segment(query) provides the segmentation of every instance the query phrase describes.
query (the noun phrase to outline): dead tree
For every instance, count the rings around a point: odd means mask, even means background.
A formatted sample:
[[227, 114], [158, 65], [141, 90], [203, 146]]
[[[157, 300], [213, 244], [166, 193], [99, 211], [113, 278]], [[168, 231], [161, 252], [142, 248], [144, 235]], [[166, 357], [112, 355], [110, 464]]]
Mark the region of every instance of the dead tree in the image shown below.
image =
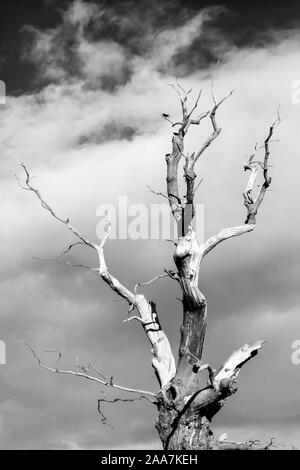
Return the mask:
[[[158, 411], [156, 426], [164, 449], [261, 449], [269, 449], [274, 442], [260, 447], [256, 441], [245, 443], [232, 443], [225, 439], [217, 439], [214, 435], [211, 426], [212, 419], [219, 411], [227, 400], [237, 389], [236, 380], [242, 366], [258, 353], [264, 341], [252, 342], [233, 352], [217, 372], [208, 364], [202, 364], [202, 354], [206, 330], [207, 302], [197, 283], [202, 260], [220, 243], [228, 239], [253, 231], [255, 227], [258, 210], [271, 183], [269, 172], [270, 143], [275, 129], [280, 122], [279, 111], [276, 119], [270, 127], [263, 145], [255, 147], [254, 152], [247, 158], [243, 169], [250, 172], [248, 183], [243, 196], [246, 212], [245, 224], [224, 229], [200, 245], [193, 227], [196, 172], [195, 166], [206, 150], [221, 133], [221, 129], [217, 123], [217, 111], [232, 92], [219, 101], [216, 98], [212, 81], [212, 109], [195, 117], [194, 114], [199, 104], [200, 92], [193, 106], [188, 110], [187, 100], [191, 90], [187, 91], [177, 83], [174, 87], [180, 99], [182, 115], [180, 122], [172, 122], [167, 113], [162, 116], [171, 124], [173, 132], [171, 152], [165, 156], [167, 167], [167, 198], [178, 228], [179, 237], [175, 244], [174, 260], [177, 270], [170, 270], [143, 285], [149, 284], [166, 275], [177, 282], [182, 292], [183, 316], [178, 361], [177, 366], [167, 337], [161, 326], [155, 304], [137, 291], [143, 284], [136, 284], [134, 291], [130, 290], [111, 274], [105, 260], [104, 249], [110, 233], [110, 220], [107, 216], [106, 234], [99, 245], [89, 240], [70, 224], [70, 220], [59, 217], [43, 198], [39, 190], [32, 186], [30, 175], [24, 164], [25, 182], [22, 187], [34, 193], [46, 210], [69, 230], [78, 239], [59, 256], [69, 252], [74, 246], [82, 244], [94, 250], [97, 255], [98, 263], [97, 269], [81, 265], [76, 266], [91, 269], [118, 295], [127, 301], [131, 311], [136, 310], [137, 314], [130, 317], [124, 321], [138, 321], [151, 344], [152, 364], [159, 383], [159, 389], [157, 393], [123, 387], [115, 384], [113, 377], [105, 377], [93, 364], [86, 367], [75, 365], [75, 370], [62, 370], [44, 365], [32, 348], [30, 348], [40, 365], [51, 371], [79, 376], [97, 382], [103, 386], [116, 388], [122, 392], [133, 393], [136, 397], [132, 399], [120, 398], [112, 400], [99, 399], [99, 410], [102, 401], [114, 402], [119, 400], [130, 401], [146, 398], [156, 406]], [[185, 153], [184, 143], [187, 132], [191, 126], [199, 126], [204, 119], [209, 119], [212, 127], [212, 132], [197, 151], [191, 154]], [[186, 190], [185, 199], [179, 195], [179, 165], [182, 160]], [[261, 149], [264, 153], [263, 161], [255, 159], [256, 155]], [[257, 178], [261, 172], [262, 182], [257, 190]], [[203, 373], [208, 377], [207, 386], [203, 387]], [[104, 423], [106, 418], [102, 414]]]

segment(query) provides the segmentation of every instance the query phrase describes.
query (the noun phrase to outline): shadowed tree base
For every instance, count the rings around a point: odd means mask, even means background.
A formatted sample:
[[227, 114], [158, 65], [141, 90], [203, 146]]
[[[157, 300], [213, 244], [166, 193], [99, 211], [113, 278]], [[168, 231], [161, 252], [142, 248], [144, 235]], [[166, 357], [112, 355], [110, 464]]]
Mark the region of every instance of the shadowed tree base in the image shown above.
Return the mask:
[[162, 406], [159, 412], [159, 416], [157, 420], [156, 427], [165, 450], [212, 450], [215, 446], [213, 433], [211, 430], [210, 423], [206, 417], [201, 417], [198, 413], [187, 412], [182, 415], [175, 410], [171, 410]]

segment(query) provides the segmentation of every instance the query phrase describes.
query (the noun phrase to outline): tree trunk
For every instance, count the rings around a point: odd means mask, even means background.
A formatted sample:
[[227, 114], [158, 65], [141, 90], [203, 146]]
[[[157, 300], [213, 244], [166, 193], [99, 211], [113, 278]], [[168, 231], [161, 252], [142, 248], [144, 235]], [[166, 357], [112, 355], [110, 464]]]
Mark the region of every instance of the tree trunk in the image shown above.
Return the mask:
[[210, 419], [211, 411], [205, 401], [205, 408], [199, 407], [197, 396], [201, 390], [200, 381], [201, 377], [199, 372], [206, 329], [206, 315], [207, 307], [205, 298], [198, 288], [198, 276], [201, 257], [201, 252], [194, 232], [191, 228], [184, 236], [179, 239], [174, 256], [183, 294], [183, 324], [182, 322], [178, 365], [175, 376], [165, 390], [161, 392], [159, 403], [159, 416], [157, 422], [157, 428], [165, 449], [179, 450], [188, 449], [208, 449], [213, 447], [213, 434], [210, 427]]
[[[186, 101], [191, 90], [186, 91], [178, 84], [174, 87], [179, 95], [182, 109], [182, 121], [173, 123], [166, 114], [162, 114], [172, 125], [173, 132], [171, 153], [166, 154], [167, 170], [167, 198], [178, 229], [178, 240], [174, 256], [177, 272], [165, 271], [172, 279], [179, 281], [182, 293], [183, 313], [178, 365], [176, 368], [171, 346], [158, 318], [155, 303], [146, 299], [145, 295], [137, 292], [138, 286], [147, 285], [163, 276], [157, 276], [145, 284], [137, 283], [133, 293], [109, 272], [104, 255], [104, 246], [109, 236], [111, 225], [108, 214], [105, 234], [99, 245], [91, 242], [72, 226], [69, 218], [65, 219], [58, 216], [42, 197], [38, 189], [31, 185], [31, 179], [27, 168], [21, 164], [25, 172], [25, 189], [33, 192], [47, 211], [67, 228], [79, 241], [73, 243], [59, 257], [69, 252], [75, 245], [82, 244], [98, 252], [99, 268], [89, 268], [83, 265], [72, 265], [86, 268], [96, 272], [108, 286], [129, 304], [129, 313], [136, 309], [137, 315], [131, 316], [124, 321], [138, 320], [151, 344], [152, 364], [159, 382], [160, 390], [158, 394], [151, 392], [124, 387], [113, 383], [113, 376], [109, 380], [91, 365], [97, 376], [89, 375], [85, 369], [79, 372], [77, 364], [75, 370], [60, 370], [49, 367], [42, 363], [34, 351], [30, 348], [40, 366], [53, 372], [68, 374], [84, 377], [105, 386], [136, 394], [141, 398], [147, 398], [158, 407], [158, 416], [156, 424], [164, 449], [181, 450], [236, 449], [240, 450], [251, 449], [253, 444], [230, 443], [215, 438], [211, 429], [211, 421], [229, 396], [236, 392], [236, 379], [242, 366], [255, 355], [262, 346], [263, 340], [247, 344], [234, 352], [216, 374], [208, 364], [202, 365], [201, 361], [206, 330], [207, 303], [198, 286], [199, 271], [202, 259], [221, 242], [251, 231], [255, 228], [257, 212], [271, 183], [271, 179], [268, 174], [269, 144], [275, 128], [280, 122], [279, 112], [264, 143], [265, 152], [264, 163], [254, 160], [255, 153], [260, 147], [255, 146], [255, 151], [247, 160], [244, 166], [245, 170], [250, 170], [251, 174], [244, 195], [244, 203], [247, 209], [247, 219], [244, 225], [224, 229], [199, 246], [192, 225], [195, 214], [194, 205], [195, 192], [200, 183], [195, 187], [195, 163], [212, 142], [217, 138], [221, 131], [216, 122], [216, 112], [219, 107], [233, 92], [217, 102], [212, 81], [212, 94], [214, 105], [210, 112], [204, 112], [196, 118], [191, 117], [198, 105], [200, 92], [192, 109], [188, 111]], [[209, 114], [213, 131], [198, 151], [191, 154], [184, 154], [184, 138], [190, 126], [199, 124]], [[180, 197], [178, 181], [178, 169], [182, 158], [186, 161], [183, 167], [186, 189], [184, 197]], [[255, 198], [254, 192], [259, 168], [262, 168], [264, 181]], [[203, 388], [202, 371], [208, 371], [208, 384]], [[272, 441], [262, 449], [270, 448]]]
[[[194, 364], [190, 369], [186, 369], [184, 375], [176, 374], [166, 387], [162, 388], [158, 395], [158, 415], [156, 427], [165, 450], [215, 450], [223, 448], [230, 443], [221, 442], [215, 438], [211, 429], [212, 418], [219, 412], [228, 397], [237, 392], [236, 380], [242, 366], [257, 354], [263, 343], [261, 340], [253, 343], [245, 345], [233, 353], [216, 374], [208, 365]], [[208, 385], [202, 389], [200, 385], [200, 375], [203, 370], [208, 370], [209, 374]], [[238, 445], [239, 450], [243, 450], [248, 446]], [[229, 448], [237, 449], [236, 443]]]
[[[218, 413], [227, 398], [236, 392], [236, 378], [242, 366], [255, 355], [262, 345], [261, 341], [246, 345], [234, 352], [216, 374], [209, 365], [202, 365], [201, 361], [206, 328], [207, 303], [205, 298], [198, 288], [198, 280], [200, 264], [203, 256], [203, 248], [199, 246], [194, 232], [191, 227], [186, 234], [178, 240], [174, 256], [183, 295], [183, 319], [179, 352], [179, 359], [175, 376], [161, 390], [158, 396], [158, 417], [156, 426], [164, 448], [170, 450], [207, 450], [220, 448], [220, 442], [215, 438], [211, 429], [211, 422], [214, 415]], [[203, 371], [208, 371], [208, 384], [203, 389]]]
[[189, 411], [181, 416], [177, 411], [162, 407], [160, 411], [156, 426], [162, 442], [164, 450], [211, 450], [215, 445], [213, 433], [208, 419], [194, 412]]
[[210, 428], [210, 422], [204, 417], [200, 417], [195, 415], [188, 420], [185, 420], [181, 423], [179, 425], [174, 433], [171, 437], [168, 443], [168, 450], [211, 450], [214, 445], [214, 441], [213, 434]]
[[206, 328], [206, 317], [207, 307], [205, 298], [198, 288], [198, 280], [200, 264], [202, 256], [194, 231], [190, 229], [187, 234], [179, 239], [174, 255], [174, 259], [177, 267], [183, 296], [183, 322], [181, 328], [181, 336], [179, 352], [179, 361], [176, 376], [177, 380], [185, 380], [186, 375], [190, 375], [194, 366], [201, 360]]

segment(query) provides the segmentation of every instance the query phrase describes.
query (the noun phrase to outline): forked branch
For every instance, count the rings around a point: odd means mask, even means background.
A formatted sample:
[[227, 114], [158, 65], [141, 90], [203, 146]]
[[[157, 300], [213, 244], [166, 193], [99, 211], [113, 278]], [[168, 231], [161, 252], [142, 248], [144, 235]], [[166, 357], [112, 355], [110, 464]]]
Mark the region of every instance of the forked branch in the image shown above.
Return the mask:
[[212, 93], [214, 104], [214, 105], [209, 115], [211, 122], [213, 130], [212, 134], [209, 137], [204, 143], [196, 154], [195, 157], [195, 163], [198, 159], [211, 144], [214, 140], [218, 137], [222, 130], [222, 128], [218, 127], [216, 120], [216, 113], [218, 109], [222, 104], [225, 100], [226, 100], [233, 94], [233, 90], [232, 90], [224, 97], [219, 101], [217, 101], [215, 95], [213, 81], [212, 84]]
[[[180, 84], [172, 85], [178, 95], [181, 103], [182, 113], [182, 120], [175, 123], [169, 120], [169, 114], [163, 114], [164, 118], [171, 123], [173, 127], [176, 126], [176, 131], [173, 132], [171, 153], [166, 154], [167, 170], [167, 195], [172, 213], [177, 223], [178, 233], [179, 236], [185, 235], [194, 217], [194, 201], [195, 189], [194, 185], [196, 177], [195, 168], [195, 164], [198, 159], [212, 142], [217, 138], [221, 131], [216, 122], [216, 113], [221, 104], [233, 93], [231, 92], [218, 102], [216, 99], [212, 80], [212, 96], [214, 105], [211, 111], [206, 111], [194, 118], [192, 115], [198, 106], [201, 95], [201, 89], [194, 103], [189, 112], [187, 105], [188, 96], [192, 90], [186, 91]], [[193, 125], [198, 125], [209, 115], [213, 129], [212, 133], [202, 146], [199, 151], [188, 154], [184, 154], [184, 139], [190, 126]], [[184, 168], [184, 176], [186, 184], [185, 204], [179, 194], [178, 173], [179, 162], [183, 156], [185, 161]]]
[[[229, 228], [221, 230], [218, 234], [210, 238], [204, 243], [201, 245], [202, 257], [203, 258], [215, 247], [221, 242], [236, 236], [242, 235], [255, 229], [256, 223], [256, 218], [258, 210], [272, 181], [268, 171], [269, 169], [269, 162], [270, 150], [269, 145], [275, 129], [281, 123], [280, 115], [278, 110], [276, 119], [271, 126], [268, 134], [262, 147], [255, 146], [254, 152], [249, 156], [244, 165], [245, 171], [250, 170], [250, 176], [245, 190], [243, 194], [244, 202], [247, 209], [247, 217], [244, 225]], [[262, 171], [263, 179], [263, 184], [255, 197], [254, 193], [254, 187], [260, 170]], [[264, 147], [264, 162], [253, 160], [257, 152]]]
[[199, 411], [202, 410], [206, 416], [214, 416], [224, 404], [224, 400], [233, 394], [237, 391], [236, 380], [241, 370], [242, 366], [255, 356], [262, 347], [265, 341], [258, 341], [248, 344], [246, 344], [238, 350], [234, 351], [217, 373], [212, 374], [210, 379], [211, 385], [197, 392], [190, 397], [189, 398], [189, 403]]
[[[146, 300], [145, 296], [141, 294], [137, 295], [128, 289], [108, 271], [104, 254], [104, 246], [109, 237], [111, 224], [108, 213], [107, 216], [107, 223], [104, 237], [99, 245], [92, 243], [70, 224], [69, 219], [65, 220], [57, 216], [55, 212], [43, 198], [38, 190], [31, 185], [29, 172], [23, 163], [21, 165], [25, 172], [26, 177], [24, 189], [32, 191], [40, 201], [43, 207], [56, 219], [62, 223], [84, 244], [96, 250], [98, 254], [99, 268], [92, 268], [79, 264], [73, 266], [86, 268], [97, 272], [105, 283], [109, 285], [111, 289], [128, 302], [131, 308], [136, 308], [140, 316], [144, 330], [152, 346], [151, 351], [153, 355], [152, 364], [154, 368], [161, 387], [165, 386], [174, 376], [176, 371], [175, 362], [168, 339], [161, 327], [157, 317], [157, 313], [153, 311], [153, 303]], [[62, 254], [67, 253], [76, 244], [72, 244]], [[73, 374], [70, 370], [68, 373]]]
[[[269, 162], [270, 150], [269, 145], [275, 129], [280, 124], [281, 120], [278, 107], [277, 113], [277, 117], [270, 127], [268, 135], [264, 142], [264, 158], [263, 162], [258, 161], [258, 162], [253, 161], [253, 156], [252, 154], [244, 166], [245, 171], [249, 171], [251, 172], [246, 190], [244, 194], [244, 203], [247, 209], [247, 213], [246, 224], [256, 224], [256, 216], [259, 208], [264, 199], [267, 190], [271, 184], [272, 179], [269, 175]], [[259, 169], [262, 169], [263, 179], [263, 183], [256, 197], [254, 197], [253, 192]]]
[[106, 399], [105, 397], [98, 399], [98, 411], [101, 416], [101, 420], [103, 424], [108, 425], [112, 427], [110, 423], [108, 423], [108, 419], [104, 414], [101, 407], [102, 403], [107, 403], [114, 404], [120, 402], [122, 403], [135, 402], [145, 399], [156, 405], [156, 402], [155, 402], [150, 399], [145, 395], [141, 395], [134, 398], [127, 398], [119, 397], [111, 399]]

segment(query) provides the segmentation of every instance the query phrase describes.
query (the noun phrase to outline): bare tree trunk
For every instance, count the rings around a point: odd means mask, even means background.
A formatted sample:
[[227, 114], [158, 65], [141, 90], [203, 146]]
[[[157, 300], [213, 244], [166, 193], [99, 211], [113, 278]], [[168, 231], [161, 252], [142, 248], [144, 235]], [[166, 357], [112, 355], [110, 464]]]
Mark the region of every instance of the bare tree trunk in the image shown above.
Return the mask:
[[[245, 162], [244, 169], [250, 171], [249, 181], [243, 195], [247, 213], [245, 224], [224, 229], [200, 245], [193, 227], [195, 186], [195, 163], [221, 132], [216, 123], [216, 113], [219, 107], [229, 95], [217, 102], [212, 81], [212, 95], [214, 106], [210, 112], [205, 112], [194, 119], [191, 115], [197, 107], [201, 91], [192, 109], [188, 111], [186, 105], [188, 94], [179, 84], [175, 88], [180, 98], [182, 110], [182, 121], [173, 123], [166, 114], [162, 115], [176, 128], [173, 132], [171, 153], [166, 155], [167, 169], [167, 195], [172, 213], [177, 223], [179, 238], [175, 244], [174, 261], [178, 272], [170, 270], [146, 283], [137, 283], [133, 293], [109, 272], [104, 255], [104, 246], [109, 237], [110, 221], [108, 217], [106, 234], [99, 245], [91, 242], [70, 224], [70, 220], [58, 217], [54, 211], [45, 201], [38, 190], [32, 186], [29, 173], [23, 164], [26, 177], [24, 189], [32, 191], [47, 211], [55, 218], [66, 226], [79, 241], [70, 245], [62, 254], [68, 253], [75, 245], [82, 244], [97, 252], [99, 265], [97, 268], [87, 268], [96, 272], [107, 285], [130, 305], [129, 313], [136, 308], [137, 314], [126, 319], [126, 322], [133, 320], [139, 321], [151, 345], [152, 363], [160, 388], [158, 393], [143, 391], [117, 385], [113, 382], [113, 377], [106, 377], [96, 368], [90, 365], [96, 376], [91, 375], [86, 368], [81, 368], [76, 364], [75, 370], [59, 370], [43, 365], [37, 355], [32, 351], [40, 366], [52, 371], [84, 377], [107, 387], [112, 387], [124, 392], [138, 394], [140, 398], [146, 398], [158, 408], [158, 415], [156, 426], [164, 449], [180, 450], [229, 449], [241, 450], [253, 448], [253, 443], [243, 444], [220, 441], [212, 434], [211, 423], [214, 415], [219, 412], [228, 397], [237, 392], [236, 380], [242, 366], [254, 356], [262, 346], [263, 340], [248, 344], [233, 352], [217, 373], [207, 364], [202, 364], [202, 355], [206, 329], [207, 303], [198, 286], [200, 266], [203, 258], [221, 242], [254, 230], [258, 210], [271, 183], [271, 179], [268, 174], [269, 144], [275, 128], [280, 122], [279, 114], [269, 130], [268, 135], [262, 147], [264, 151], [264, 162], [255, 161], [254, 157], [259, 148], [255, 147], [255, 151]], [[147, 285], [165, 275], [178, 281], [182, 292], [183, 317], [182, 321], [178, 365], [176, 366], [170, 343], [159, 321], [155, 303], [146, 299], [145, 295], [136, 292], [139, 286]], [[208, 115], [212, 126], [212, 133], [196, 153], [184, 154], [184, 139], [190, 125], [198, 125]], [[182, 199], [179, 194], [178, 170], [181, 157], [186, 161], [183, 167], [186, 186], [186, 194]], [[254, 192], [258, 169], [262, 169], [263, 183], [255, 198]], [[207, 385], [203, 387], [203, 373], [207, 379]], [[122, 401], [134, 401], [135, 399], [125, 399]], [[88, 266], [76, 265], [84, 268]]]
[[[200, 93], [192, 110], [188, 112], [186, 104], [188, 93], [179, 85], [176, 90], [180, 98], [182, 109], [182, 121], [174, 125], [180, 125], [172, 140], [172, 153], [166, 156], [168, 177], [167, 182], [168, 195], [172, 212], [181, 228], [174, 256], [182, 293], [183, 315], [178, 364], [175, 375], [167, 387], [161, 391], [159, 402], [159, 414], [156, 426], [165, 449], [213, 449], [220, 448], [220, 444], [214, 437], [211, 427], [211, 420], [224, 404], [224, 400], [237, 390], [235, 380], [241, 366], [253, 356], [261, 346], [262, 342], [247, 345], [232, 355], [221, 370], [221, 378], [207, 365], [201, 365], [202, 354], [206, 330], [207, 305], [205, 297], [198, 288], [198, 279], [201, 261], [216, 245], [225, 240], [252, 231], [255, 227], [257, 211], [271, 182], [268, 172], [269, 144], [274, 129], [280, 120], [279, 115], [271, 127], [264, 144], [265, 156], [264, 163], [252, 162], [258, 147], [245, 164], [245, 170], [250, 170], [251, 174], [244, 196], [244, 202], [247, 209], [247, 217], [245, 225], [223, 230], [199, 246], [193, 227], [195, 184], [195, 163], [221, 131], [216, 122], [216, 113], [219, 107], [229, 95], [217, 102], [212, 81], [212, 94], [214, 106], [210, 113], [203, 113], [198, 119], [192, 119], [191, 115], [198, 104]], [[199, 123], [209, 114], [213, 131], [197, 153], [184, 154], [184, 137], [190, 125]], [[185, 205], [182, 204], [178, 191], [178, 165], [181, 157], [185, 158], [184, 173], [186, 188]], [[255, 200], [252, 193], [260, 166], [263, 171], [264, 182]], [[201, 389], [201, 372], [207, 369], [210, 374], [207, 388]], [[236, 357], [244, 358], [236, 363]]]
[[[200, 382], [199, 365], [201, 360], [206, 329], [206, 313], [207, 309], [206, 300], [198, 288], [198, 274], [201, 256], [199, 245], [192, 230], [179, 240], [174, 256], [174, 259], [178, 270], [183, 296], [183, 320], [181, 328], [181, 334], [178, 365], [176, 374], [172, 381], [171, 393], [177, 409], [184, 410], [186, 397], [190, 396], [200, 388]], [[191, 406], [176, 423], [176, 427], [168, 439], [166, 444], [168, 449], [205, 449], [210, 445], [211, 435], [209, 421], [204, 417], [200, 416]], [[159, 417], [164, 420], [164, 412]]]

